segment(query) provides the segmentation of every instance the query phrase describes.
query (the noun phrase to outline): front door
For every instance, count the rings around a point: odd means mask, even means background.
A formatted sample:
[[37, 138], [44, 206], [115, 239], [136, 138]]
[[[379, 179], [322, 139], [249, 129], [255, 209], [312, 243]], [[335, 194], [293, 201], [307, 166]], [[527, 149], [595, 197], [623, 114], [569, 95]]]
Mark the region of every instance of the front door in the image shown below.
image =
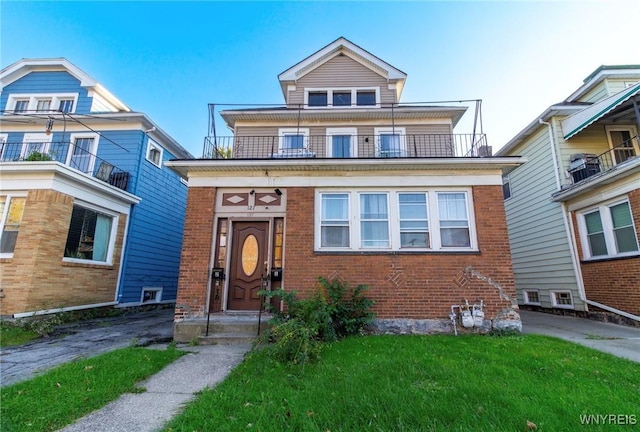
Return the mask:
[[268, 259], [268, 242], [269, 222], [234, 222], [233, 227], [233, 236], [231, 254], [228, 305], [228, 310], [259, 310], [262, 300], [258, 294], [262, 287], [262, 279]]

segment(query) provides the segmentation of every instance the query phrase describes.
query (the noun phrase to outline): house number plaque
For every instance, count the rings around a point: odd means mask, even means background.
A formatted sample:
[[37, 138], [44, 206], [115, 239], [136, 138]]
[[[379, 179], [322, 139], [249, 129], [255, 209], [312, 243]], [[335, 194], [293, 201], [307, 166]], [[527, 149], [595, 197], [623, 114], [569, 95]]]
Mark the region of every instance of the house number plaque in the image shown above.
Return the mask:
[[258, 261], [258, 242], [256, 237], [252, 233], [246, 237], [242, 247], [242, 266], [243, 270], [246, 275], [252, 275], [255, 271], [257, 267]]

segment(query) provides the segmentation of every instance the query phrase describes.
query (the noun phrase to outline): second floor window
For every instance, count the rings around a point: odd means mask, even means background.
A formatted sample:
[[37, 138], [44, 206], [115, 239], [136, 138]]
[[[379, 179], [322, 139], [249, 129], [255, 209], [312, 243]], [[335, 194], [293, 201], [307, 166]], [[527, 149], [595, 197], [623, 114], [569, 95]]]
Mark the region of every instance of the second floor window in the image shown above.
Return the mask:
[[29, 103], [28, 99], [24, 100], [17, 100], [13, 111], [16, 113], [23, 113], [27, 112]]
[[68, 161], [67, 164], [71, 167], [79, 170], [85, 173], [90, 173], [93, 171], [95, 148], [94, 143], [96, 142], [94, 137], [72, 137], [72, 144], [69, 151]]

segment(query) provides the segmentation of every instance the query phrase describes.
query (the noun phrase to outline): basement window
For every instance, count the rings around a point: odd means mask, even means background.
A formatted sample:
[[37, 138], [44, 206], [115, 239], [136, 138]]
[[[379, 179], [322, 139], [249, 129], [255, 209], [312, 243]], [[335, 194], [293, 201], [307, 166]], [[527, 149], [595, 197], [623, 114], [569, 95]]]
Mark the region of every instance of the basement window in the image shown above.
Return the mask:
[[551, 293], [552, 301], [554, 307], [561, 308], [566, 308], [573, 309], [573, 304], [572, 299], [571, 292], [567, 291], [555, 291]]
[[142, 292], [141, 299], [141, 303], [157, 303], [161, 301], [162, 295], [162, 287], [143, 287]]
[[528, 291], [524, 291], [524, 300], [525, 304], [531, 304], [538, 305], [540, 304], [539, 293], [537, 290], [526, 290]]

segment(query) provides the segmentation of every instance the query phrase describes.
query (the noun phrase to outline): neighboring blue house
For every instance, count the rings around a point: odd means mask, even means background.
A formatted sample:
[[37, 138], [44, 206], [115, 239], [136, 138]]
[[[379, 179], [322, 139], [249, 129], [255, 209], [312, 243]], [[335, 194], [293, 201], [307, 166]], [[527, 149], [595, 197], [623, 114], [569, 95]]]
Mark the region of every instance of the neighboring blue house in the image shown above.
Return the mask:
[[88, 75], [65, 59], [23, 59], [0, 71], [0, 234], [1, 314], [17, 316], [112, 305], [131, 306], [146, 303], [173, 303], [176, 297], [187, 191], [186, 182], [163, 164], [166, 160], [192, 158], [191, 154], [143, 113], [133, 111]]

